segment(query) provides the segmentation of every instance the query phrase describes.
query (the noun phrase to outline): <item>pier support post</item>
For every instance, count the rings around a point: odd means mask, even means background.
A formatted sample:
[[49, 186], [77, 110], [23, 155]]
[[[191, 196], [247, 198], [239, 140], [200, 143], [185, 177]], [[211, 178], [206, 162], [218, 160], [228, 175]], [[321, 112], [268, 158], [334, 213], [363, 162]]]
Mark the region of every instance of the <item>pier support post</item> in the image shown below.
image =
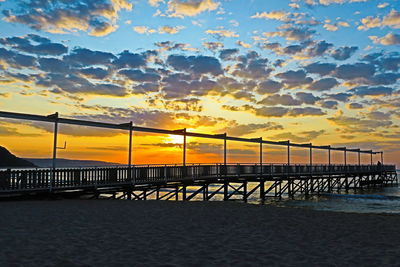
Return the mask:
[[54, 128], [53, 145], [53, 149], [52, 168], [52, 173], [51, 178], [49, 184], [49, 189], [51, 193], [53, 185], [53, 184], [55, 181], [55, 174], [57, 155], [57, 146], [58, 128], [58, 120], [59, 116], [58, 112], [55, 113], [47, 117], [55, 119], [54, 120]]
[[260, 192], [260, 198], [262, 201], [263, 203], [265, 200], [265, 181], [263, 180], [261, 181], [260, 182], [260, 186], [259, 184]]
[[132, 121], [130, 121], [129, 126], [129, 139], [128, 162], [128, 177], [127, 177], [129, 181], [132, 181], [132, 169], [131, 171], [132, 163], [132, 139], [133, 129], [133, 125]]
[[244, 181], [243, 184], [243, 201], [246, 202], [247, 202], [247, 181]]
[[227, 137], [226, 139], [227, 135], [228, 134], [224, 133], [224, 164], [226, 168], [227, 160]]
[[186, 166], [186, 128], [184, 128], [183, 131], [183, 138], [184, 136], [183, 145], [183, 166]]
[[260, 179], [262, 179], [263, 173], [263, 146], [262, 148], [263, 142], [262, 137], [260, 137], [259, 152], [259, 156], [260, 172]]
[[224, 201], [228, 200], [228, 189], [229, 183], [228, 182], [224, 182]]
[[370, 165], [373, 165], [373, 154], [371, 150], [370, 153]]

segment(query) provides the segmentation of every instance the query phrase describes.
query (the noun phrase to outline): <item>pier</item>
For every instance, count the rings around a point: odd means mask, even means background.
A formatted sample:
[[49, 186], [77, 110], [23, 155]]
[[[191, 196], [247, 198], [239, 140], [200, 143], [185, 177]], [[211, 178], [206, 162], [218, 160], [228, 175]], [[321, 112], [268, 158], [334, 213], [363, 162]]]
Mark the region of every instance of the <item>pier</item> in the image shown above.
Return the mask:
[[[57, 113], [47, 116], [6, 112], [0, 112], [0, 117], [54, 123], [53, 158], [53, 168], [41, 169], [9, 169], [0, 171], [0, 198], [36, 197], [51, 196], [100, 198], [100, 196], [112, 198], [143, 200], [149, 199], [162, 200], [186, 200], [201, 199], [207, 201], [222, 196], [223, 201], [238, 199], [246, 201], [250, 198], [256, 198], [263, 201], [269, 198], [292, 198], [298, 195], [306, 196], [315, 194], [367, 189], [380, 186], [397, 185], [396, 165], [383, 164], [383, 152], [342, 147], [334, 147], [330, 145], [321, 146], [310, 144], [299, 144], [288, 141], [272, 141], [261, 138], [244, 138], [228, 136], [226, 133], [217, 135], [189, 132], [185, 130], [169, 130], [134, 126], [131, 122], [124, 124], [117, 124], [60, 118]], [[59, 123], [125, 130], [129, 132], [128, 147], [128, 161], [126, 166], [91, 168], [60, 168], [56, 167], [58, 126]], [[133, 131], [180, 135], [184, 136], [182, 163], [171, 165], [132, 165], [132, 135]], [[186, 136], [223, 140], [223, 162], [214, 164], [187, 164], [186, 159]], [[259, 144], [259, 162], [250, 164], [237, 164], [227, 163], [227, 141], [255, 143]], [[287, 164], [274, 164], [265, 162], [262, 151], [264, 145], [286, 146]], [[309, 150], [309, 164], [298, 164], [291, 162], [291, 147], [299, 147]], [[327, 164], [313, 164], [313, 149], [323, 150], [327, 152]], [[343, 164], [331, 164], [331, 151], [343, 151]], [[358, 153], [358, 164], [347, 164], [347, 153]], [[370, 164], [361, 164], [361, 154], [370, 154]], [[381, 164], [373, 164], [372, 155], [380, 154]]]

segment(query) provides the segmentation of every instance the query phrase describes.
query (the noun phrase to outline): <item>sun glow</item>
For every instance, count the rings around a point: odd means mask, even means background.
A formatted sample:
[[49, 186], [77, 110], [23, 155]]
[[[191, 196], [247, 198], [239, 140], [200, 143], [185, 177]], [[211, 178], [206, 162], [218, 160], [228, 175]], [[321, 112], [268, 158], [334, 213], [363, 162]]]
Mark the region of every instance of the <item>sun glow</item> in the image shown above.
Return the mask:
[[181, 143], [183, 143], [183, 136], [177, 135], [169, 135], [164, 139], [164, 143], [183, 144]]

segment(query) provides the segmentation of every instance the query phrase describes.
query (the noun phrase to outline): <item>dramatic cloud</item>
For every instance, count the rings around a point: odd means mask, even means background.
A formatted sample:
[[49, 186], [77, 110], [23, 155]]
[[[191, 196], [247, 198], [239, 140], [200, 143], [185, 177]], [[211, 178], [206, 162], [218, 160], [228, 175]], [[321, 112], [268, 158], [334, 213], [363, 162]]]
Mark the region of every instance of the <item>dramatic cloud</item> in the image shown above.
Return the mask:
[[387, 127], [393, 124], [392, 123], [391, 121], [374, 120], [368, 119], [364, 119], [353, 117], [345, 116], [344, 117], [343, 112], [339, 112], [333, 117], [332, 117], [326, 119], [335, 125], [342, 127], [344, 132], [374, 132], [378, 129], [382, 127]]
[[308, 28], [300, 27], [289, 27], [282, 30], [273, 32], [264, 32], [263, 35], [268, 38], [275, 37], [282, 37], [290, 41], [303, 41], [311, 39], [312, 35], [316, 32], [315, 31]]
[[271, 94], [279, 92], [282, 87], [283, 89], [283, 84], [273, 80], [265, 80], [267, 81], [260, 82], [257, 87], [257, 93], [261, 94], [262, 95], [267, 94]]
[[378, 43], [384, 45], [400, 45], [400, 34], [390, 33], [388, 33], [388, 34], [380, 38], [376, 36], [369, 36], [369, 37], [374, 43]]
[[332, 57], [337, 60], [345, 60], [351, 57], [358, 49], [358, 47], [351, 46], [353, 47], [341, 47], [333, 51], [331, 54]]
[[307, 65], [305, 68], [308, 73], [318, 74], [322, 76], [328, 75], [329, 74], [333, 72], [334, 69], [335, 71], [336, 65], [337, 64], [327, 63], [322, 63], [317, 62]]
[[186, 0], [188, 1], [180, 0], [170, 0], [168, 3], [168, 13], [170, 17], [178, 17], [182, 18], [186, 16], [195, 16], [205, 11], [211, 11], [215, 10], [219, 7], [219, 3], [212, 0]]
[[[62, 44], [58, 43], [52, 43], [49, 39], [33, 34], [29, 34], [23, 37], [18, 37], [0, 38], [0, 44], [4, 45], [19, 51], [24, 52], [31, 54], [44, 55], [56, 56], [64, 54], [68, 51], [67, 47]], [[39, 44], [32, 44], [32, 41], [37, 43]]]
[[170, 26], [162, 26], [157, 29], [152, 28], [145, 26], [134, 26], [133, 29], [136, 32], [140, 34], [152, 34], [156, 33], [161, 34], [176, 34], [180, 32], [180, 31], [186, 27], [183, 26], [178, 26], [174, 27]]
[[239, 35], [235, 32], [231, 30], [228, 30], [221, 28], [213, 30], [210, 29], [206, 31], [205, 32], [205, 33], [213, 35], [218, 39], [220, 39], [226, 37], [230, 38], [235, 37], [239, 37]]
[[296, 70], [298, 71], [289, 70], [289, 71], [281, 73], [276, 74], [276, 77], [280, 78], [285, 85], [289, 88], [291, 88], [309, 84], [313, 82], [313, 79], [309, 77], [306, 77], [306, 72], [303, 70]]
[[367, 64], [363, 63], [357, 63], [353, 64], [347, 64], [339, 66], [336, 70], [334, 74], [335, 77], [346, 80], [349, 80], [357, 78], [368, 78], [374, 75], [375, 71], [375, 67], [372, 65]]
[[257, 124], [236, 124], [232, 126], [230, 126], [222, 130], [222, 131], [227, 133], [228, 135], [235, 136], [241, 136], [249, 134], [253, 134], [258, 131], [260, 130], [265, 131], [275, 130], [279, 130], [283, 129], [283, 126], [277, 123], [271, 122], [267, 122], [269, 123]]
[[14, 10], [4, 10], [3, 13], [7, 21], [15, 23], [21, 23], [26, 25], [33, 29], [45, 31], [53, 33], [65, 33], [77, 31], [84, 31], [93, 36], [103, 36], [115, 31], [118, 27], [116, 23], [119, 11], [124, 9], [128, 10], [132, 10], [132, 4], [125, 0], [83, 0], [76, 2], [65, 1], [61, 0], [47, 1], [43, 1], [27, 0], [29, 1], [19, 3], [19, 7]]
[[381, 18], [377, 17], [369, 16], [362, 19], [361, 20], [362, 25], [358, 26], [358, 28], [356, 29], [363, 30], [367, 30], [371, 28], [382, 27], [390, 27], [396, 29], [400, 29], [400, 12], [397, 11], [393, 9], [388, 14], [381, 19]]
[[392, 88], [381, 86], [375, 87], [359, 86], [361, 87], [356, 87], [351, 90], [355, 95], [362, 96], [383, 96], [390, 95], [393, 93], [393, 89]]
[[181, 71], [187, 72], [195, 74], [211, 74], [216, 76], [223, 73], [222, 68], [220, 63], [217, 59], [213, 57], [203, 56], [189, 56], [189, 57], [181, 55], [170, 55], [167, 60], [167, 63], [176, 70]]
[[334, 78], [325, 78], [315, 81], [311, 84], [310, 84], [308, 88], [311, 90], [319, 91], [323, 91], [330, 90], [339, 84], [337, 80]]

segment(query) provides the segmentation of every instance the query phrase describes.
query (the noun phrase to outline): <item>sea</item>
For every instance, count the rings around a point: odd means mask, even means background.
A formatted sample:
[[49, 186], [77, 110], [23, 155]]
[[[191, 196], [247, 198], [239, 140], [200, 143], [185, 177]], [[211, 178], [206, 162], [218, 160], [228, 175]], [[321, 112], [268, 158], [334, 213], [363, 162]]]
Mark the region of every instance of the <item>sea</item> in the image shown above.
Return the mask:
[[[336, 193], [331, 193], [321, 194], [318, 196], [313, 196], [306, 199], [305, 198], [297, 199], [274, 201], [265, 204], [287, 207], [309, 209], [327, 211], [354, 213], [369, 213], [400, 214], [400, 187], [398, 186], [392, 186], [360, 191], [356, 193], [351, 192], [347, 193], [342, 192], [338, 194]], [[400, 170], [397, 170], [397, 175], [400, 179]], [[254, 205], [260, 202], [254, 201]]]

